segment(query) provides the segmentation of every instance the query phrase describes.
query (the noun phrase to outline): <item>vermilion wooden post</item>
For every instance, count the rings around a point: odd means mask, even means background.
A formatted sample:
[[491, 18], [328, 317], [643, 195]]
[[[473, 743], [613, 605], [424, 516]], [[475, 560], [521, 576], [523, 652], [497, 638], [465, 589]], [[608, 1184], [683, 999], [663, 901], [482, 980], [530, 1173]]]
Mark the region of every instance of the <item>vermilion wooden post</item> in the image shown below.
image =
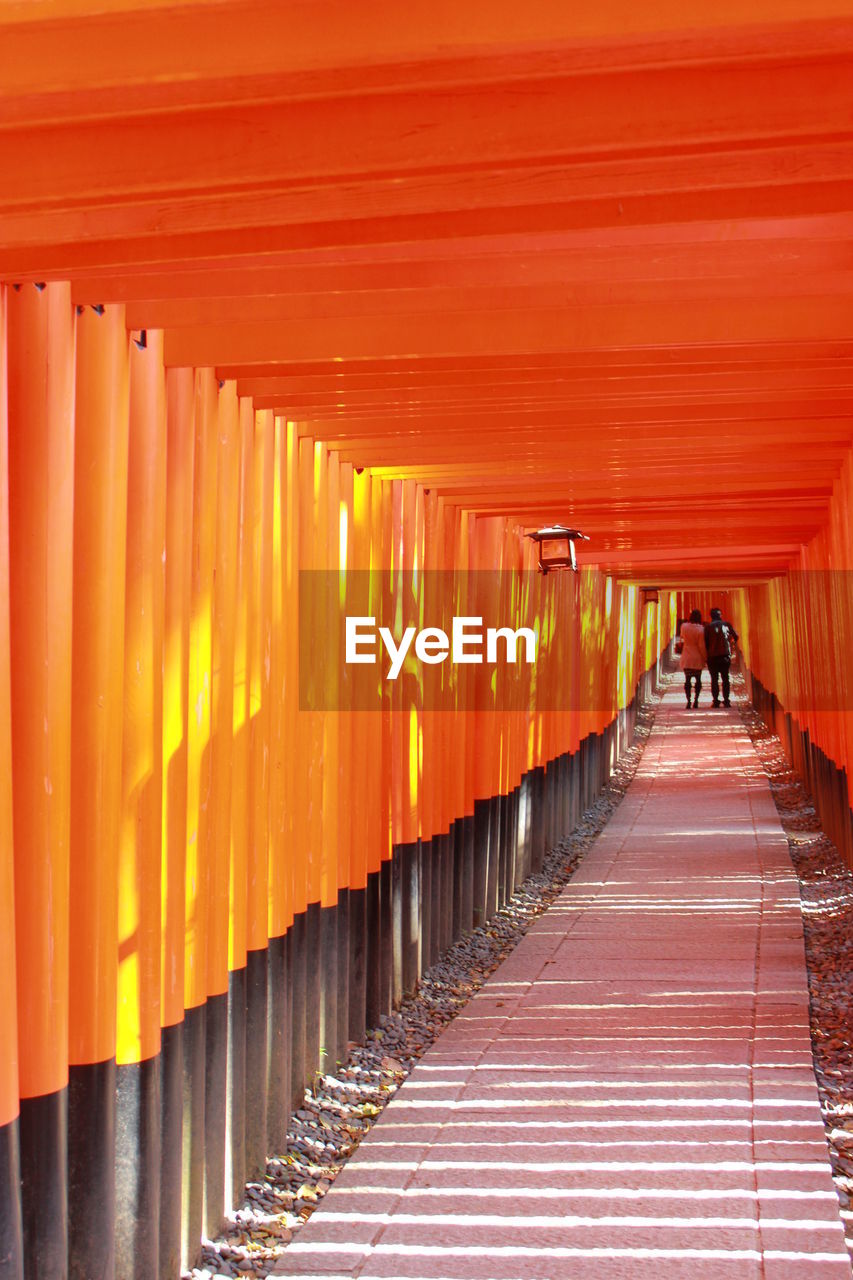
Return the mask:
[[11, 1280], [23, 1278], [23, 1250], [21, 1205], [19, 1108], [20, 1088], [18, 1062], [13, 820], [10, 639], [8, 409], [7, 348], [7, 303], [5, 286], [0, 286], [0, 997], [8, 1031], [0, 1048], [0, 1254]]
[[300, 709], [299, 666], [299, 643], [302, 621], [299, 589], [301, 505], [298, 431], [295, 422], [287, 421], [282, 450], [283, 555], [285, 720], [286, 754], [285, 784], [286, 856], [288, 866], [291, 898], [291, 919], [287, 938], [286, 953], [290, 976], [290, 1102], [295, 1107], [301, 1101], [305, 1082], [307, 993], [306, 957], [307, 943], [308, 873], [307, 818], [304, 800], [302, 753], [294, 748], [305, 741], [304, 716]]
[[249, 1178], [263, 1169], [267, 1151], [267, 987], [269, 840], [270, 731], [270, 674], [274, 473], [274, 417], [270, 411], [255, 414], [253, 461], [253, 510], [251, 602], [249, 647], [250, 710], [247, 899], [247, 1047], [246, 1118], [246, 1147]]
[[71, 654], [74, 445], [74, 315], [67, 285], [49, 285], [41, 292], [31, 285], [8, 293], [9, 495], [11, 705], [17, 979], [21, 1105], [21, 1160], [26, 1275], [63, 1278], [67, 1274], [66, 1123], [68, 1068], [68, 906], [71, 736]]
[[[323, 977], [320, 1035], [320, 1069], [333, 1074], [340, 1056], [338, 1011], [340, 1000], [346, 1000], [346, 982], [338, 970], [342, 925], [341, 896], [340, 771], [341, 767], [338, 716], [334, 708], [339, 691], [339, 673], [333, 659], [323, 671], [324, 687], [329, 700], [321, 714], [322, 751], [321, 800], [322, 843], [321, 934]], [[339, 525], [339, 462], [324, 446], [318, 446], [320, 469], [319, 504], [314, 513], [318, 533], [319, 575], [321, 601], [318, 636], [325, 637], [336, 623]]]
[[[353, 832], [353, 716], [347, 705], [350, 683], [350, 670], [341, 659], [338, 643], [342, 634], [347, 586], [353, 561], [353, 469], [351, 463], [338, 461], [338, 495], [330, 513], [336, 553], [334, 564], [337, 570], [329, 633], [329, 643], [334, 657], [331, 664], [336, 674], [338, 685], [333, 714], [338, 755], [338, 951], [337, 1061], [346, 1061], [349, 1038], [349, 1007], [358, 984], [351, 984], [351, 965], [353, 930], [352, 910]], [[361, 804], [361, 797], [356, 797], [356, 805]]]
[[183, 1130], [182, 1263], [189, 1266], [197, 1251], [204, 1215], [206, 1059], [206, 1010], [208, 974], [210, 848], [212, 813], [211, 788], [211, 730], [213, 602], [216, 528], [218, 408], [216, 379], [211, 369], [195, 371], [194, 384], [195, 447], [193, 477], [192, 568], [189, 630], [185, 911], [184, 1026], [184, 1121]]
[[161, 973], [162, 951], [161, 855], [163, 830], [163, 682], [167, 468], [166, 390], [161, 333], [151, 332], [144, 347], [130, 343], [130, 412], [125, 610], [125, 640], [121, 818], [118, 858], [118, 1016], [117, 1039], [116, 1274], [132, 1280], [148, 1280], [159, 1273], [160, 1172], [161, 1166]]
[[72, 683], [72, 729], [70, 854], [69, 1195], [69, 1269], [72, 1280], [89, 1280], [93, 1274], [110, 1279], [114, 1272], [115, 1181], [116, 999], [118, 959], [118, 849], [121, 810], [129, 391], [127, 333], [123, 308], [111, 305], [102, 312], [84, 311], [77, 321]]
[[233, 1203], [237, 1202], [246, 1181], [246, 1069], [248, 848], [250, 815], [250, 653], [252, 566], [254, 539], [254, 414], [250, 400], [240, 397], [238, 406], [240, 495], [237, 537], [237, 569], [233, 603], [235, 622], [234, 659], [233, 728], [231, 763], [230, 848], [228, 944], [229, 948], [229, 1009], [227, 1089], [226, 1177]]
[[274, 462], [270, 618], [270, 780], [268, 797], [269, 809], [268, 956], [268, 1053], [267, 1076], [268, 1110], [268, 1146], [271, 1153], [285, 1150], [291, 1103], [290, 982], [286, 933], [292, 918], [290, 911], [291, 885], [287, 855], [286, 771], [288, 767], [286, 730], [287, 696], [285, 685], [284, 584], [284, 556], [286, 473], [286, 422], [277, 416], [274, 421]]
[[241, 435], [235, 382], [226, 382], [219, 387], [218, 406], [215, 555], [212, 610], [210, 813], [208, 851], [206, 1047], [205, 1052], [205, 1171], [204, 1230], [209, 1237], [219, 1232], [231, 1199], [226, 1156], [227, 1143], [228, 973], [232, 774], [234, 727], [234, 687], [236, 620], [235, 600], [238, 577]]
[[178, 1273], [181, 1263], [184, 971], [185, 967], [185, 881], [187, 828], [188, 686], [192, 570], [193, 484], [195, 437], [193, 377], [191, 369], [167, 370], [166, 515], [163, 681], [163, 793], [161, 878], [162, 959], [161, 970], [161, 1094], [162, 1104], [159, 1239], [160, 1276]]
[[[370, 681], [363, 669], [354, 666], [346, 675], [343, 706], [351, 709], [343, 713], [342, 720], [349, 725], [351, 761], [349, 776], [351, 795], [349, 811], [350, 847], [350, 993], [348, 1015], [348, 1037], [356, 1042], [362, 1039], [366, 1028], [367, 994], [370, 982], [368, 964], [368, 923], [371, 900], [375, 906], [373, 859], [376, 838], [371, 829], [371, 819], [378, 820], [379, 808], [371, 796], [371, 783], [379, 780], [372, 730], [379, 716], [360, 700], [369, 691]], [[350, 469], [347, 482], [348, 524], [348, 559], [344, 606], [340, 613], [359, 615], [364, 608], [369, 612], [370, 528], [370, 479], [364, 472], [357, 474]]]

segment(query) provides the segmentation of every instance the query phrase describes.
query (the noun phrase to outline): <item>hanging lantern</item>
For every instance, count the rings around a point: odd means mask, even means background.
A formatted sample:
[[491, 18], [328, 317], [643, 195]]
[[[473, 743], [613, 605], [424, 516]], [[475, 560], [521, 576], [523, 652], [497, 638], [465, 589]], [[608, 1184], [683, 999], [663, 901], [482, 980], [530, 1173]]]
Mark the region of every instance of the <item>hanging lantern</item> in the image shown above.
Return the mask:
[[539, 569], [544, 574], [555, 568], [569, 568], [576, 572], [578, 569], [574, 544], [576, 540], [589, 540], [587, 536], [578, 530], [560, 525], [552, 525], [527, 534], [537, 544]]
[[641, 597], [643, 606], [659, 603], [660, 595], [660, 589], [657, 587], [641, 587]]

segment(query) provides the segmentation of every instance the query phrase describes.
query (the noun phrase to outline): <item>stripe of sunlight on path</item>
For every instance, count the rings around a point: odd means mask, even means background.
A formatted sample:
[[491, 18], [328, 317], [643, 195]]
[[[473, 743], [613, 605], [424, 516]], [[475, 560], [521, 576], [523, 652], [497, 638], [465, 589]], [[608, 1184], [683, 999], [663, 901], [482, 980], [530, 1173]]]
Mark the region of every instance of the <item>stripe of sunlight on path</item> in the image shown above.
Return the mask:
[[634, 782], [564, 892], [425, 1055], [273, 1272], [294, 1277], [405, 1277], [411, 1280], [650, 1280], [848, 1280], [850, 1273], [811, 1063], [806, 975], [798, 889], [768, 784], [735, 711], [682, 712], [676, 691], [665, 697]]

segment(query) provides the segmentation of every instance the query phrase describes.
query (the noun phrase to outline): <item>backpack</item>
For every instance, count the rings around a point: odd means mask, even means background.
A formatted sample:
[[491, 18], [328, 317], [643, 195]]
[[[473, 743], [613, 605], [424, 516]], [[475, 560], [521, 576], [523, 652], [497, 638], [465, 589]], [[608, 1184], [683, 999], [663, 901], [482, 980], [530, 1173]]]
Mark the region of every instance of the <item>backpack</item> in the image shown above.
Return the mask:
[[726, 623], [722, 621], [715, 621], [706, 625], [705, 632], [706, 651], [708, 658], [731, 658], [731, 648], [729, 634], [729, 629]]

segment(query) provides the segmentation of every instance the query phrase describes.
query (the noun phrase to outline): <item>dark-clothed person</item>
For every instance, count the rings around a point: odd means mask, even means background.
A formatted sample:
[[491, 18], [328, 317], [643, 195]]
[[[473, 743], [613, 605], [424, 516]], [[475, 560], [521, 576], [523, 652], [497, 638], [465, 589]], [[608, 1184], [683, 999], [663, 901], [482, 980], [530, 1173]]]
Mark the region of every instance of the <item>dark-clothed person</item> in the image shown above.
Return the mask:
[[720, 608], [712, 608], [710, 612], [710, 621], [704, 626], [704, 634], [708, 668], [711, 679], [712, 707], [720, 707], [720, 684], [722, 684], [723, 706], [730, 707], [730, 670], [733, 647], [737, 642], [738, 635], [731, 623], [723, 619]]
[[[690, 613], [689, 621], [682, 623], [679, 634], [682, 645], [680, 660], [680, 666], [685, 678], [685, 690], [687, 709], [698, 707], [702, 672], [706, 662], [705, 635], [701, 613], [697, 608]], [[695, 681], [695, 694], [691, 705], [691, 686]]]

